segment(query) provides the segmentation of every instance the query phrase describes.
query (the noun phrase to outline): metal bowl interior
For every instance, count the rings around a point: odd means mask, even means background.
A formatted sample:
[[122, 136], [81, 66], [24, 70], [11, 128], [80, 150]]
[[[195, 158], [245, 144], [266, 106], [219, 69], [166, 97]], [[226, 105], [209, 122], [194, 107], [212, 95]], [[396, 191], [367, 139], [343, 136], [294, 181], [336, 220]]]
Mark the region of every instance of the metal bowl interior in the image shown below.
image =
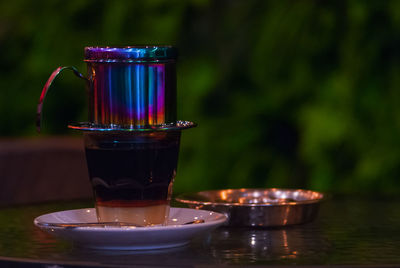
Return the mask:
[[317, 203], [324, 199], [324, 194], [310, 190], [294, 189], [286, 189], [271, 188], [267, 189], [232, 189], [218, 190], [204, 191], [196, 193], [190, 193], [181, 195], [176, 198], [177, 201], [182, 203], [194, 205], [234, 206], [269, 206], [292, 205], [296, 205], [312, 203]]

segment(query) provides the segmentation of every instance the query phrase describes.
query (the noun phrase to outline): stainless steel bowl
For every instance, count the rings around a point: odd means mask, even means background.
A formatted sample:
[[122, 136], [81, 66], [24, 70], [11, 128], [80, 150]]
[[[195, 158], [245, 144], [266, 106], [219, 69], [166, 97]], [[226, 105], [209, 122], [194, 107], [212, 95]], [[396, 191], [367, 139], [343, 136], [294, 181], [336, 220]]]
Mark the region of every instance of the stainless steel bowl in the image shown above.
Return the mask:
[[177, 197], [176, 201], [186, 204], [192, 208], [210, 210], [223, 213], [229, 217], [226, 225], [233, 226], [249, 226], [272, 227], [282, 226], [305, 223], [313, 220], [317, 216], [320, 202], [325, 196], [321, 193], [309, 190], [295, 189], [285, 189], [272, 188], [268, 189], [232, 189], [205, 191], [201, 192], [184, 194]]

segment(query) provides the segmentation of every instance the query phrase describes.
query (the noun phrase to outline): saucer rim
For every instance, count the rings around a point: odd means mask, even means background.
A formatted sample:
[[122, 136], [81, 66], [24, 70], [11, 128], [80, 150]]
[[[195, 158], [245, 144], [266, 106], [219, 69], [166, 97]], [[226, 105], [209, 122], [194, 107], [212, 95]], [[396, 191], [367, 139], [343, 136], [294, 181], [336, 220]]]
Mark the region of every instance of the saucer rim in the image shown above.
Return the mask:
[[[188, 225], [182, 224], [177, 224], [157, 226], [147, 226], [141, 227], [123, 226], [119, 227], [115, 226], [105, 227], [75, 227], [71, 230], [75, 231], [84, 230], [85, 232], [90, 231], [98, 231], [100, 230], [109, 232], [112, 231], [122, 232], [131, 231], [135, 232], [139, 231], [143, 232], [158, 231], [164, 231], [167, 229], [175, 229], [173, 230], [182, 229], [190, 229], [194, 227], [198, 227], [202, 226], [204, 227], [208, 226], [221, 225], [227, 221], [228, 217], [222, 213], [217, 212], [208, 210], [203, 210], [188, 208], [171, 207], [171, 209], [187, 210], [192, 211], [200, 211], [205, 213], [209, 213], [216, 214], [218, 218], [214, 220], [207, 220], [203, 223], [189, 224]], [[50, 223], [45, 221], [39, 219], [39, 218], [53, 214], [67, 212], [87, 210], [94, 210], [96, 214], [95, 208], [79, 208], [81, 209], [76, 209], [57, 211], [49, 213], [43, 214], [35, 218], [33, 222], [35, 226], [41, 229], [56, 229], [58, 230], [63, 229], [67, 229], [67, 227], [51, 227], [42, 225], [41, 223]], [[60, 223], [69, 223], [67, 222], [57, 222]]]

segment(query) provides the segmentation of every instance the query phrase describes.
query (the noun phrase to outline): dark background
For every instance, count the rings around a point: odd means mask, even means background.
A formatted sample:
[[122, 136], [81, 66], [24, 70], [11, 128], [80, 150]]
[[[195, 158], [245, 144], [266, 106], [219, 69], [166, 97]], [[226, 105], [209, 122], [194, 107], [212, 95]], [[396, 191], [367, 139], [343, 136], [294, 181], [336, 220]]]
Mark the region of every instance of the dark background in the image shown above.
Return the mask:
[[[60, 65], [73, 65], [85, 73], [82, 50], [85, 46], [108, 45], [168, 44], [178, 47], [180, 54], [178, 65], [178, 111], [180, 119], [195, 121], [200, 126], [184, 132], [177, 179], [175, 184], [177, 192], [207, 189], [249, 187], [286, 187], [306, 188], [336, 193], [361, 193], [396, 194], [400, 192], [400, 88], [400, 1], [199, 1], [84, 1], [80, 0], [60, 1], [51, 0], [41, 1], [16, 0], [0, 2], [0, 137], [38, 137], [34, 125], [36, 106], [42, 87], [52, 71]], [[44, 137], [52, 135], [81, 135], [67, 130], [67, 122], [86, 120], [86, 99], [83, 82], [66, 72], [54, 83], [44, 107]]]

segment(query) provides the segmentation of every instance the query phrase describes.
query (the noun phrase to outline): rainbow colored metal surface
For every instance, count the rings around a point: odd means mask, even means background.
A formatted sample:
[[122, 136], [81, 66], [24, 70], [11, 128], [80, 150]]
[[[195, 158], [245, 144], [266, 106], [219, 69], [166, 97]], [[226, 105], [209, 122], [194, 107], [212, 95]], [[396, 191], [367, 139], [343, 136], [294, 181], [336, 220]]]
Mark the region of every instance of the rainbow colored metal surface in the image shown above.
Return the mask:
[[95, 124], [124, 126], [126, 128], [138, 128], [168, 124], [176, 121], [176, 50], [171, 47], [125, 47], [121, 48], [99, 47], [85, 47], [85, 61], [88, 65], [89, 83], [89, 105], [90, 109], [89, 120]]
[[177, 57], [177, 49], [171, 46], [153, 46], [150, 45], [146, 46], [136, 46], [114, 47], [85, 47], [85, 61], [88, 62], [146, 62], [163, 62], [176, 61]]
[[59, 67], [51, 76], [44, 87], [38, 109], [38, 130], [40, 128], [42, 103], [51, 83], [60, 72], [65, 69], [72, 69], [76, 75], [86, 80], [88, 89], [89, 103], [89, 118], [88, 122], [69, 125], [70, 128], [88, 131], [121, 130], [140, 131], [178, 129], [194, 127], [194, 123], [176, 120], [176, 68], [177, 50], [170, 46], [128, 46], [126, 47], [85, 47], [85, 59], [88, 69], [88, 77], [86, 78], [73, 67]]

